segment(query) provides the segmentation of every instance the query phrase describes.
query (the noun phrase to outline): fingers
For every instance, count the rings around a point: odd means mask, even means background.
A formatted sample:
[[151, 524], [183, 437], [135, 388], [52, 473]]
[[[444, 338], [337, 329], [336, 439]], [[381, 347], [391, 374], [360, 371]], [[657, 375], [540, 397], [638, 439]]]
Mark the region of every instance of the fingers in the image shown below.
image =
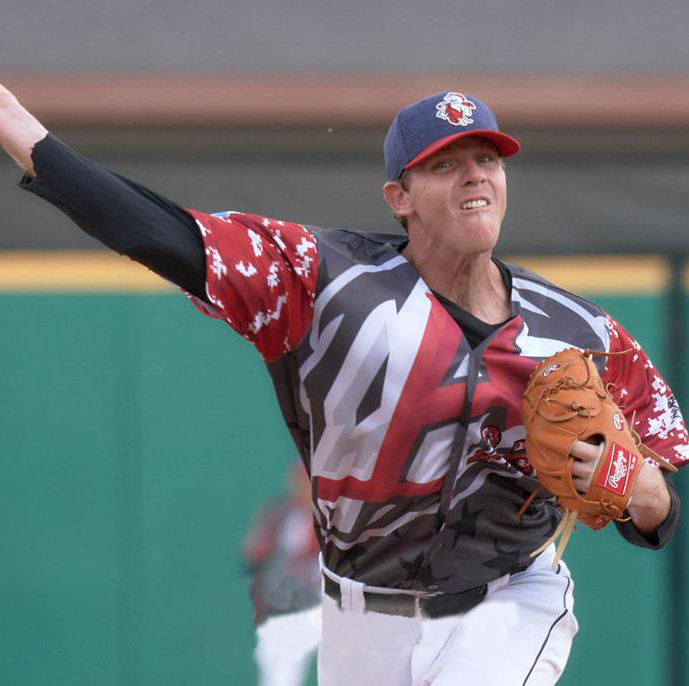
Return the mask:
[[572, 482], [575, 489], [580, 496], [585, 496], [587, 492], [590, 481], [590, 479], [574, 478], [573, 477]]
[[575, 440], [569, 453], [576, 458], [575, 459], [585, 462], [596, 462], [599, 454], [599, 445], [595, 445], [590, 443], [578, 440]]
[[572, 472], [572, 482], [575, 488], [580, 495], [584, 495], [587, 490], [595, 469], [595, 462], [582, 462], [576, 459], [572, 462], [571, 474]]
[[577, 478], [586, 479], [590, 477], [593, 473], [595, 469], [595, 463], [585, 462], [580, 461], [575, 459], [572, 464], [571, 470], [572, 476]]
[[580, 495], [585, 495], [596, 467], [601, 450], [602, 444], [596, 445], [581, 441], [576, 440], [572, 446], [570, 454], [575, 458], [571, 465], [572, 480], [574, 487]]

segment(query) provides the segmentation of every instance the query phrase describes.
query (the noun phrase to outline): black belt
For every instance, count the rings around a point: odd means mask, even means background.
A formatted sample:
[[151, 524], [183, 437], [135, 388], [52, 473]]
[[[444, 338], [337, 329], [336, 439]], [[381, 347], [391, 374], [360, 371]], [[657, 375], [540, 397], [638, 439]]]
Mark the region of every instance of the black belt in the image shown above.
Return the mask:
[[[372, 612], [409, 617], [417, 617], [423, 619], [432, 619], [464, 613], [476, 606], [485, 598], [487, 590], [487, 584], [459, 593], [432, 593], [415, 595], [398, 593], [392, 594], [384, 594], [364, 591], [365, 609]], [[324, 589], [326, 595], [341, 604], [341, 593], [339, 584], [324, 575]]]

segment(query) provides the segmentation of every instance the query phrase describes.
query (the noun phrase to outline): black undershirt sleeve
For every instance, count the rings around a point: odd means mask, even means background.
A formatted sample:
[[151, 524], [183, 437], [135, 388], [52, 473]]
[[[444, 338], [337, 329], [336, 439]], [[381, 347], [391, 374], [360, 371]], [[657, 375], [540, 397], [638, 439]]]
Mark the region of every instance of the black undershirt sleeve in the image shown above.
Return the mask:
[[32, 156], [36, 177], [23, 177], [19, 186], [55, 205], [87, 233], [108, 247], [144, 265], [159, 275], [205, 301], [205, 251], [202, 239], [193, 217], [182, 208], [158, 194], [101, 166], [89, 161], [51, 135], [34, 146]]
[[624, 539], [630, 543], [642, 547], [653, 549], [660, 549], [668, 542], [674, 533], [678, 525], [681, 511], [681, 498], [665, 472], [663, 472], [671, 499], [670, 511], [665, 521], [660, 525], [656, 531], [651, 534], [646, 535], [637, 530], [632, 521], [620, 522], [615, 522], [617, 529]]

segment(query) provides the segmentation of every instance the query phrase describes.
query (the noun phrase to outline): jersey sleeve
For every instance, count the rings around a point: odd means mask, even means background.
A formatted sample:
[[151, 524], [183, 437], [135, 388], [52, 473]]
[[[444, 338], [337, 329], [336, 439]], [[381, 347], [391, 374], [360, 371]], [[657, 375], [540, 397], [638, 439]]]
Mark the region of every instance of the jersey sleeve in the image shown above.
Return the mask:
[[644, 444], [677, 467], [685, 465], [689, 459], [689, 437], [679, 406], [671, 390], [636, 340], [614, 319], [609, 316], [607, 321], [610, 338], [610, 353], [630, 352], [608, 356], [602, 379], [610, 390], [614, 400], [623, 412], [630, 425], [634, 417], [634, 427]]
[[191, 296], [191, 300], [205, 314], [225, 321], [237, 332], [255, 345], [265, 361], [269, 362], [292, 349], [300, 341], [312, 323], [317, 271], [317, 248], [315, 238], [304, 226], [249, 214], [230, 212], [211, 215], [189, 210], [195, 220], [204, 242], [206, 259], [206, 302]]
[[[614, 319], [608, 317], [607, 326], [610, 337], [610, 353], [624, 353], [608, 356], [602, 378], [608, 387], [615, 402], [620, 408], [628, 421], [638, 433], [643, 443], [677, 467], [683, 466], [689, 458], [689, 448], [686, 427], [674, 395], [636, 340]], [[644, 534], [637, 530], [632, 521], [615, 522], [617, 529], [625, 540], [637, 546], [654, 549], [662, 548], [672, 536], [678, 524], [681, 510], [681, 498], [664, 472], [671, 500], [670, 511], [667, 518], [653, 534]]]

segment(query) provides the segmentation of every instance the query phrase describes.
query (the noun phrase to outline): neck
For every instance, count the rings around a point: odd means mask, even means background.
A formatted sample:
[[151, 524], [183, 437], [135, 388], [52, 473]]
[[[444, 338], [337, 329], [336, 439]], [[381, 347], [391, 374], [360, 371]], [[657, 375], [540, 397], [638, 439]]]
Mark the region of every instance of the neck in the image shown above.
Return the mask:
[[510, 317], [510, 298], [498, 268], [491, 259], [491, 252], [482, 253], [475, 255], [460, 255], [449, 253], [415, 251], [410, 241], [402, 254], [415, 268], [431, 290], [435, 291], [481, 320], [489, 324], [499, 324]]

